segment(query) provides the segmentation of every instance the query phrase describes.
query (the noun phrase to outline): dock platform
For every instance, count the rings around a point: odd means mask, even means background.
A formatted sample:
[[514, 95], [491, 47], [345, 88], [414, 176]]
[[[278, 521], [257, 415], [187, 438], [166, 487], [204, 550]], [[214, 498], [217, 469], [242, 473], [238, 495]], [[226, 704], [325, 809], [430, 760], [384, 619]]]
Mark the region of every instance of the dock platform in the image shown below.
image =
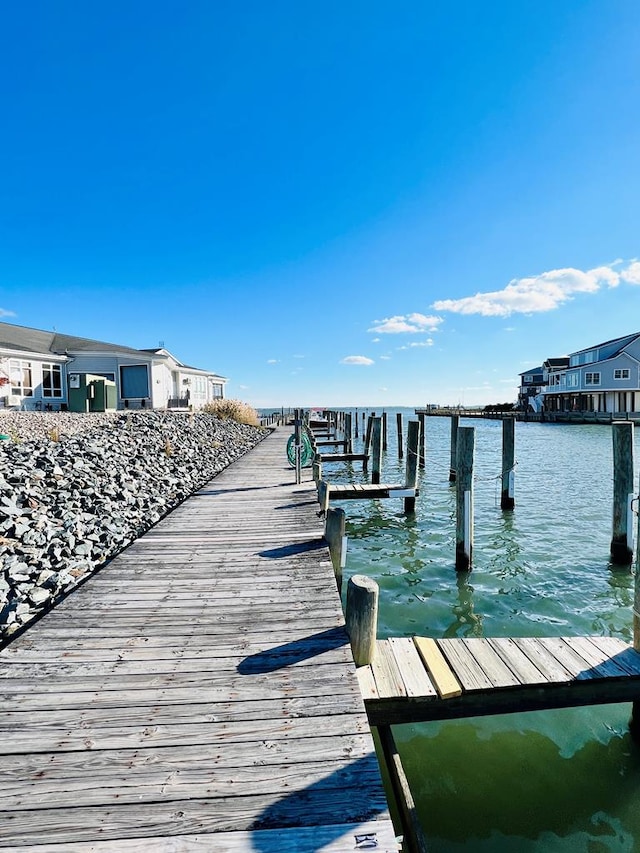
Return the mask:
[[312, 481], [296, 485], [286, 457], [287, 428], [279, 429], [190, 498], [0, 652], [0, 850], [39, 853], [141, 853], [145, 851], [252, 853], [340, 853], [359, 849], [398, 850], [351, 652]]
[[433, 639], [415, 637], [377, 640], [374, 662], [357, 670], [370, 723], [379, 726], [486, 715], [638, 700], [640, 696], [640, 654], [621, 640], [610, 637], [586, 637]]

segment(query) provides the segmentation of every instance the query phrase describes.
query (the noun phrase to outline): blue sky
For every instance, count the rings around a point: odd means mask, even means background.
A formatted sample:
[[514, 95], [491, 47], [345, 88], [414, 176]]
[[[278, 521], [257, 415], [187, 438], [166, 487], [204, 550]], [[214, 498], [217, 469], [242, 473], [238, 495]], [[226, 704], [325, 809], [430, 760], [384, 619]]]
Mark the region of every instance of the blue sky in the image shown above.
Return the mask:
[[475, 404], [513, 400], [518, 373], [550, 357], [640, 329], [640, 4], [635, 0], [511, 0], [453, 2], [263, 2], [84, 2], [27, 0], [5, 5], [0, 37], [0, 101], [2, 108], [0, 207], [0, 312], [6, 321], [140, 347], [164, 345], [183, 361], [229, 376], [228, 394], [258, 406]]

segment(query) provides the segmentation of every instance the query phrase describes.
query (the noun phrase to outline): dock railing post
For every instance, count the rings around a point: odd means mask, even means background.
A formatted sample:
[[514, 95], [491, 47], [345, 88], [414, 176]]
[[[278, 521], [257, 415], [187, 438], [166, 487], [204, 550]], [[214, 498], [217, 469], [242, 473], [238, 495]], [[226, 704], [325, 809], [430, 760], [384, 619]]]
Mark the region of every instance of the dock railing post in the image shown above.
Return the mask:
[[[417, 489], [418, 471], [418, 464], [420, 421], [410, 420], [407, 427], [407, 444], [405, 489]], [[416, 498], [413, 496], [404, 498], [404, 509], [405, 513], [410, 513], [415, 511]]]
[[358, 410], [356, 407], [355, 411], [354, 420], [354, 424], [355, 428], [354, 437], [357, 439], [359, 436], [359, 425]]
[[378, 584], [374, 580], [362, 575], [353, 575], [349, 580], [347, 587], [345, 622], [356, 666], [363, 666], [371, 663], [375, 657], [379, 590]]
[[455, 482], [456, 478], [457, 450], [457, 441], [459, 425], [459, 415], [451, 415], [451, 428], [450, 451], [450, 461], [449, 482]]
[[403, 418], [401, 412], [396, 413], [397, 431], [398, 460], [403, 460]]
[[381, 478], [382, 454], [381, 417], [372, 417], [372, 438], [371, 442], [372, 464], [371, 480], [372, 484], [380, 484]]
[[418, 418], [420, 426], [419, 451], [419, 467], [423, 469], [425, 466], [425, 454], [426, 434], [425, 423], [426, 421], [424, 412], [418, 413]]
[[633, 451], [634, 437], [633, 422], [628, 421], [612, 422], [613, 462], [614, 481], [613, 500], [613, 526], [610, 550], [612, 563], [619, 565], [630, 565], [633, 557], [633, 513], [631, 504], [634, 497], [633, 492], [633, 474], [634, 456]]
[[505, 417], [502, 421], [502, 469], [501, 478], [502, 482], [501, 495], [501, 503], [500, 505], [502, 510], [513, 510], [515, 506], [515, 500], [514, 496], [515, 486], [515, 418], [511, 417]]
[[385, 453], [388, 448], [388, 444], [387, 413], [383, 409], [382, 416], [382, 449]]
[[473, 473], [475, 438], [475, 427], [460, 427], [458, 431], [457, 444], [456, 471], [456, 542], [455, 567], [457, 571], [470, 571], [472, 567], [473, 537]]
[[326, 513], [325, 532], [324, 536], [329, 546], [330, 553], [339, 592], [342, 586], [342, 570], [344, 567], [346, 559], [346, 550], [347, 542], [345, 532], [345, 512], [342, 508], [329, 507]]

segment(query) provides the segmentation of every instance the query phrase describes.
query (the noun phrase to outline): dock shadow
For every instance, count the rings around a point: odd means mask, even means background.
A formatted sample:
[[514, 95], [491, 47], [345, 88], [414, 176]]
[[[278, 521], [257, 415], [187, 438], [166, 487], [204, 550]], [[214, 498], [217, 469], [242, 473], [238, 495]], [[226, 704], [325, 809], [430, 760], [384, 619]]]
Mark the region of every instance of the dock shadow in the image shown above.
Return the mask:
[[[273, 853], [273, 833], [261, 831], [297, 827], [304, 842], [304, 851], [318, 851], [326, 849], [340, 838], [345, 836], [345, 849], [378, 849], [377, 833], [369, 825], [366, 829], [358, 826], [377, 819], [389, 810], [380, 779], [380, 773], [376, 755], [374, 751], [338, 768], [333, 772], [302, 789], [292, 791], [269, 805], [256, 819], [250, 829], [255, 833], [251, 839], [252, 850], [256, 853]], [[352, 837], [346, 847], [346, 835]]]
[[326, 548], [326, 541], [322, 538], [316, 538], [316, 539], [293, 543], [279, 547], [266, 550], [259, 552], [259, 556], [268, 558], [275, 559], [296, 555], [301, 553], [310, 552], [322, 548]]
[[237, 672], [242, 675], [254, 675], [264, 673], [269, 673], [304, 660], [317, 656], [327, 651], [339, 648], [348, 644], [349, 640], [344, 627], [334, 627], [294, 641], [276, 646], [247, 657], [237, 667]]

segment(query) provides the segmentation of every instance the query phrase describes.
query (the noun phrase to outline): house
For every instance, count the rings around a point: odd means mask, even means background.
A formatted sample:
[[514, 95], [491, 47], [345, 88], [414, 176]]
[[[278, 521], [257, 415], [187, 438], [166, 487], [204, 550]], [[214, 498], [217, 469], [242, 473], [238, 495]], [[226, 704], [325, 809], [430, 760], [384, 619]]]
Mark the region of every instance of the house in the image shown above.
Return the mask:
[[227, 379], [214, 373], [184, 364], [164, 348], [140, 349], [79, 337], [34, 329], [0, 322], [0, 406], [25, 410], [34, 409], [88, 411], [99, 411], [108, 408], [200, 408], [212, 400], [224, 397], [224, 389]]
[[640, 412], [640, 332], [610, 340], [572, 353], [565, 357], [547, 359], [543, 364], [543, 381], [538, 395], [531, 400], [532, 407], [536, 412], [536, 401], [543, 404], [546, 412]]
[[517, 405], [518, 409], [526, 411], [531, 407], [533, 407], [532, 400], [538, 396], [543, 387], [543, 367], [539, 366], [531, 369], [520, 374], [520, 384]]

